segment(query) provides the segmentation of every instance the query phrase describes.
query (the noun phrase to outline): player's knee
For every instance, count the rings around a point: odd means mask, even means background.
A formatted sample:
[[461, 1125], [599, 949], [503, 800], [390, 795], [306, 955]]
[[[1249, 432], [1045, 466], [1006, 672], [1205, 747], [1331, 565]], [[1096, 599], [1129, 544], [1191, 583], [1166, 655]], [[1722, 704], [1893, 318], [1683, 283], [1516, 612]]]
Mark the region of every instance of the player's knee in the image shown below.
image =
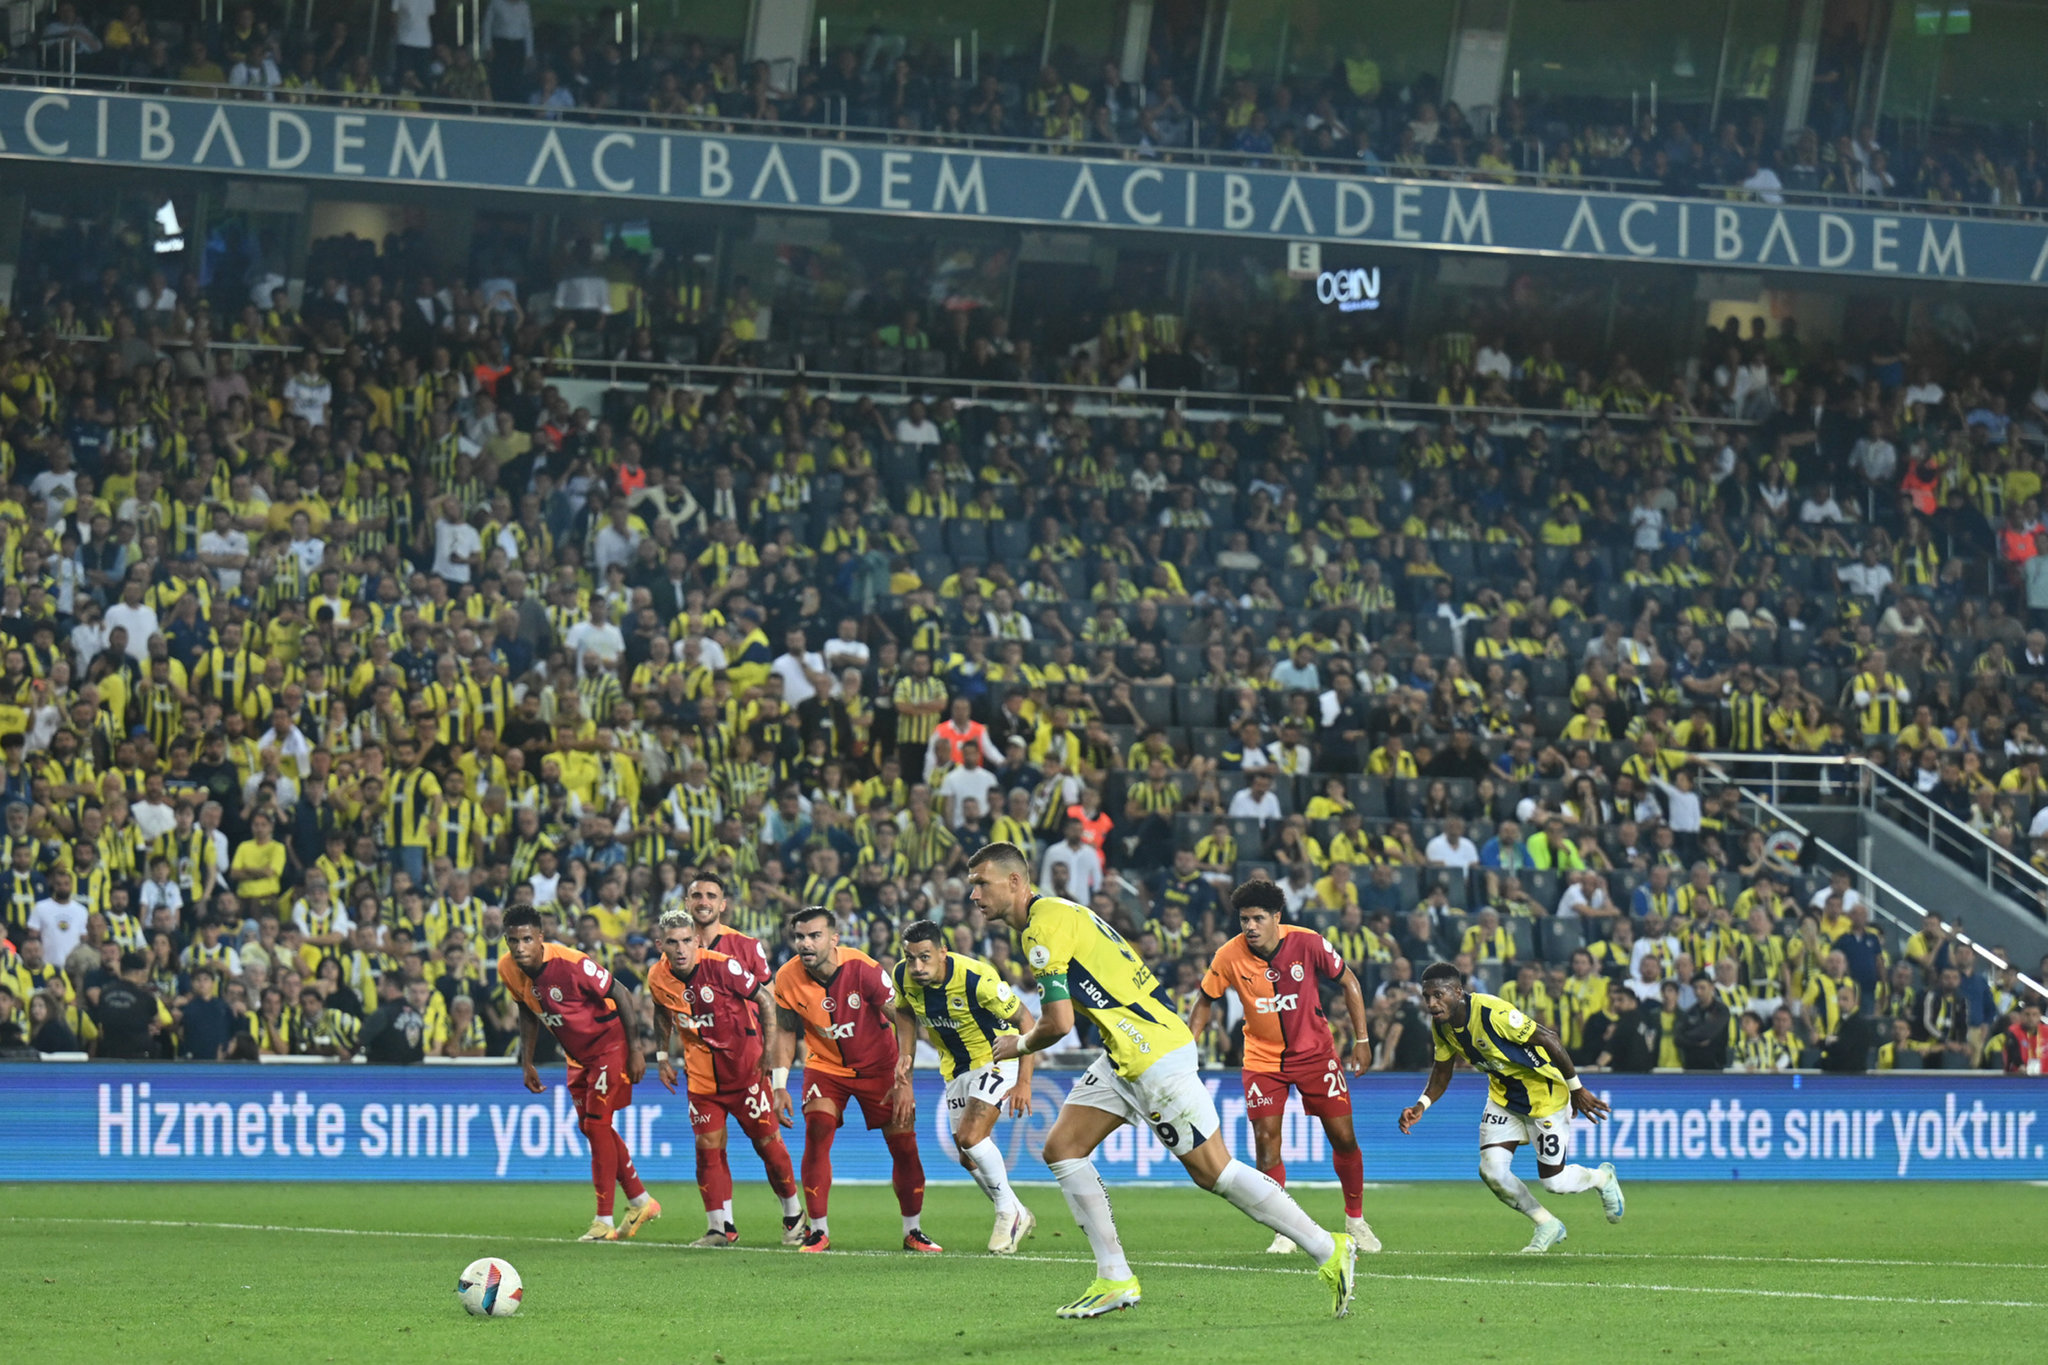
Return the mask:
[[1509, 1149], [1498, 1147], [1489, 1147], [1482, 1150], [1479, 1161], [1479, 1173], [1482, 1180], [1491, 1187], [1499, 1188], [1511, 1174], [1512, 1158]]

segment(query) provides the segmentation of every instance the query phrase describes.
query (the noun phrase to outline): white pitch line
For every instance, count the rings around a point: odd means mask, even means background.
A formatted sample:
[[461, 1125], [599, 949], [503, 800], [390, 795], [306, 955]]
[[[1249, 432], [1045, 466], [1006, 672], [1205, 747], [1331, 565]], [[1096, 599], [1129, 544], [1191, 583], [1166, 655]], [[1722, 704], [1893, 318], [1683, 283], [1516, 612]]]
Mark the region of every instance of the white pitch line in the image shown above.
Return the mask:
[[[1860, 1303], [2047, 1309], [2048, 1302], [1836, 1294], [1824, 1292], [1662, 1284], [1484, 1278], [1359, 1270], [1356, 1277], [1363, 1280], [1479, 1285], [1518, 1288], [1625, 1290]], [[9, 1222], [224, 1230], [313, 1235], [532, 1244], [561, 1246], [572, 1239], [476, 1233], [364, 1229], [174, 1220], [99, 1219], [10, 1215]], [[1306, 1269], [1152, 1260], [1131, 1262], [1132, 1266], [1230, 1273], [1261, 1273], [1299, 1276], [1314, 1273]], [[1788, 1261], [1782, 1258], [1755, 1258], [1758, 1263], [1983, 1267], [1992, 1263], [1844, 1261]], [[1061, 1265], [1086, 1264], [1082, 1257], [1011, 1254], [1006, 1260]], [[697, 1250], [679, 1242], [629, 1242], [609, 1244], [648, 1250], [685, 1252]], [[890, 1250], [862, 1249], [826, 1253], [839, 1256], [894, 1258], [900, 1254]], [[727, 1253], [780, 1254], [782, 1247], [732, 1247], [721, 1249]], [[1460, 1253], [1404, 1252], [1399, 1255], [1455, 1255]], [[1598, 1259], [1602, 1253], [1578, 1254], [1580, 1260]]]

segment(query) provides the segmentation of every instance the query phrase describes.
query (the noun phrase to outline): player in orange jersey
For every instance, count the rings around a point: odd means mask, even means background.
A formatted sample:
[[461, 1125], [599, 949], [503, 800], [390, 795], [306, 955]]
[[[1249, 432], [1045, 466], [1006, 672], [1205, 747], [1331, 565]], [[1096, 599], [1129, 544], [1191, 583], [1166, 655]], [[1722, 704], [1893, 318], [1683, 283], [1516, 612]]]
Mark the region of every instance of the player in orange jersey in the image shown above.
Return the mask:
[[[599, 1241], [632, 1236], [660, 1215], [660, 1206], [645, 1191], [624, 1142], [612, 1127], [611, 1114], [631, 1105], [632, 1086], [644, 1075], [644, 1060], [637, 1042], [632, 997], [602, 965], [577, 950], [545, 941], [538, 912], [529, 906], [515, 906], [504, 912], [503, 929], [506, 952], [499, 962], [499, 978], [519, 1006], [520, 1056], [525, 1087], [536, 1095], [545, 1089], [532, 1059], [541, 1026], [549, 1029], [568, 1058], [568, 1084], [579, 1118], [579, 1128], [589, 1143], [598, 1212], [580, 1241]], [[623, 1223], [614, 1223], [615, 1184], [624, 1186], [630, 1204]]]
[[801, 1241], [801, 1212], [791, 1160], [776, 1127], [794, 1124], [787, 1107], [776, 1113], [763, 1049], [773, 1044], [777, 1025], [770, 984], [737, 958], [699, 947], [699, 928], [689, 910], [675, 909], [662, 914], [658, 928], [659, 959], [647, 977], [647, 988], [656, 1005], [656, 1036], [663, 1053], [658, 1076], [672, 1093], [678, 1076], [676, 1053], [682, 1052], [696, 1152], [697, 1178], [709, 1228], [696, 1247], [726, 1247], [740, 1240], [733, 1216], [733, 1182], [726, 1152], [728, 1116], [740, 1125], [762, 1160], [771, 1187], [783, 1204], [785, 1244]]
[[916, 1140], [914, 1102], [898, 1104], [893, 982], [874, 960], [858, 950], [841, 946], [834, 916], [825, 906], [806, 906], [789, 917], [789, 936], [795, 956], [778, 970], [773, 985], [779, 1024], [770, 1061], [778, 1109], [789, 1104], [787, 1077], [798, 1035], [805, 1037], [808, 1049], [802, 1081], [806, 1133], [801, 1175], [810, 1225], [800, 1250], [819, 1253], [830, 1248], [827, 1214], [831, 1179], [830, 1148], [850, 1101], [858, 1101], [869, 1129], [881, 1128], [893, 1163], [892, 1179], [902, 1217], [904, 1250], [931, 1254], [942, 1249], [919, 1228], [925, 1178]]
[[[1361, 1251], [1378, 1252], [1381, 1245], [1362, 1217], [1363, 1164], [1355, 1133], [1345, 1068], [1361, 1074], [1372, 1064], [1364, 1001], [1356, 978], [1328, 941], [1308, 928], [1284, 924], [1285, 898], [1277, 883], [1257, 879], [1238, 886], [1231, 897], [1243, 931], [1218, 950], [1201, 982], [1189, 1027], [1199, 1039], [1207, 1027], [1213, 1002], [1234, 991], [1244, 1010], [1243, 1086], [1260, 1169], [1278, 1184], [1286, 1183], [1280, 1145], [1285, 1104], [1290, 1088], [1300, 1091], [1305, 1112], [1320, 1119], [1329, 1140], [1346, 1207], [1346, 1229]], [[1348, 1058], [1340, 1065], [1317, 985], [1323, 979], [1339, 982], [1355, 1040]], [[1274, 1253], [1293, 1252], [1294, 1244], [1282, 1234], [1267, 1249]]]

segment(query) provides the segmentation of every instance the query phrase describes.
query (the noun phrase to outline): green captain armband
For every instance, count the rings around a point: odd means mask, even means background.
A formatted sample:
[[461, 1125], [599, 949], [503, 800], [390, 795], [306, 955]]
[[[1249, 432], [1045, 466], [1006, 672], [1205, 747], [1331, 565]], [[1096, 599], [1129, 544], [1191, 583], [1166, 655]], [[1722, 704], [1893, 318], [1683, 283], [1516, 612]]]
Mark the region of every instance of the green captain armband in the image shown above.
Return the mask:
[[1070, 1000], [1070, 995], [1066, 973], [1038, 975], [1042, 1003]]

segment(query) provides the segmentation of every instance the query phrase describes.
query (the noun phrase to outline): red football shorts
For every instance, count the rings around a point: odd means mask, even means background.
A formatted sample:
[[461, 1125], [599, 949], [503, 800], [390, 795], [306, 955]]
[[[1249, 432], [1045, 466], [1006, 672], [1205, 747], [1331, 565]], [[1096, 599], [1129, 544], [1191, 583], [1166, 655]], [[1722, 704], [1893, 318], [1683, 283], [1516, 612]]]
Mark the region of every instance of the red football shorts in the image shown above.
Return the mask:
[[1319, 1058], [1290, 1061], [1279, 1073], [1243, 1071], [1247, 1118], [1254, 1120], [1283, 1112], [1289, 1087], [1299, 1090], [1305, 1113], [1320, 1118], [1350, 1115], [1352, 1111], [1346, 1075], [1333, 1053]]
[[774, 1134], [778, 1125], [773, 1110], [772, 1092], [765, 1082], [757, 1081], [744, 1090], [728, 1091], [709, 1096], [690, 1095], [689, 1104], [693, 1132], [698, 1135], [723, 1131], [728, 1117], [737, 1123], [744, 1135], [753, 1141]]
[[622, 1042], [618, 1047], [606, 1050], [599, 1056], [569, 1070], [568, 1088], [579, 1114], [592, 1117], [601, 1117], [631, 1106], [633, 1085], [627, 1076], [625, 1049]]
[[849, 1099], [857, 1100], [869, 1129], [882, 1129], [891, 1118], [891, 1107], [886, 1098], [894, 1085], [893, 1075], [864, 1078], [849, 1078], [830, 1075], [807, 1068], [803, 1073], [801, 1109], [818, 1097], [832, 1101], [837, 1109], [843, 1127]]

